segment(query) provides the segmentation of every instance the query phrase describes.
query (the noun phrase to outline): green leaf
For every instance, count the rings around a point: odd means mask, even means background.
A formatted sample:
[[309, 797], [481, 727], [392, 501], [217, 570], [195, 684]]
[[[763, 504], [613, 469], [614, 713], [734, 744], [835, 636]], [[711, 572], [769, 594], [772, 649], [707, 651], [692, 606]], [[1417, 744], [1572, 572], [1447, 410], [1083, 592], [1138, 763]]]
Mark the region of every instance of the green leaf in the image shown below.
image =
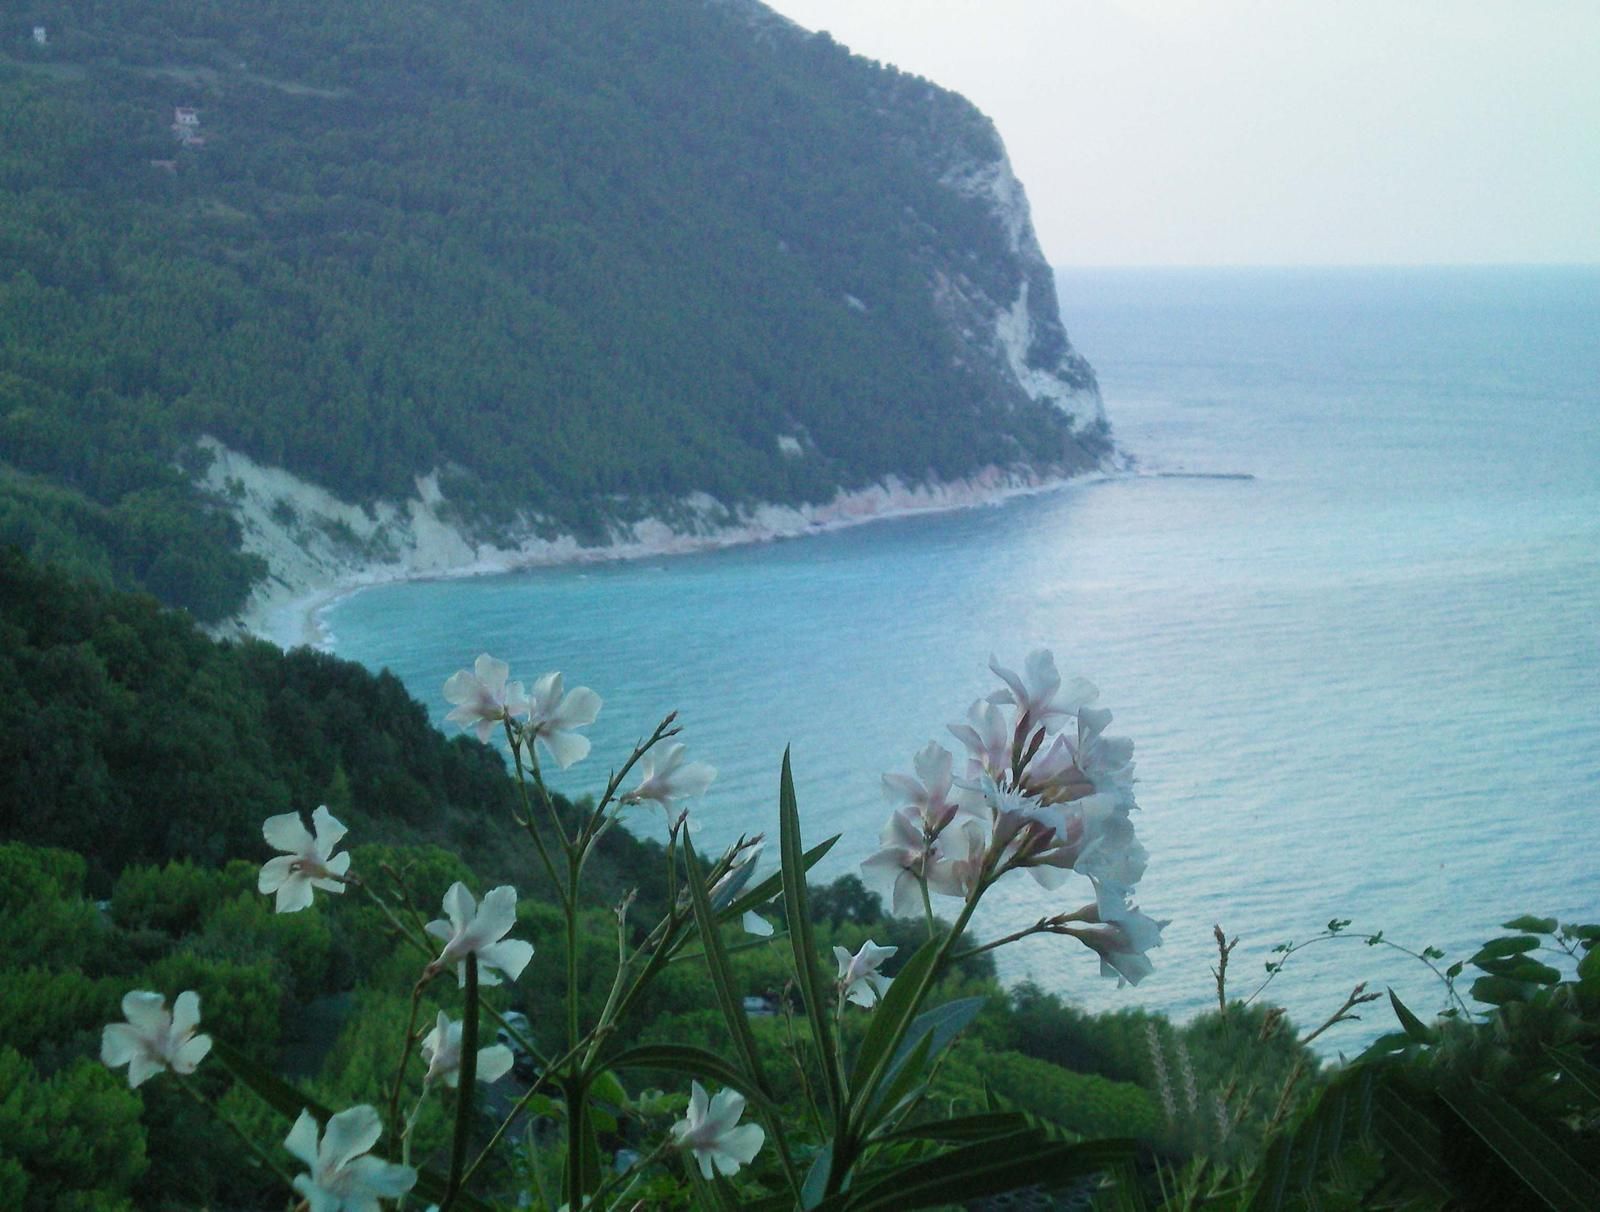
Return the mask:
[[899, 1072], [887, 1078], [881, 1086], [875, 1105], [881, 1105], [887, 1118], [892, 1117], [904, 1101], [924, 1089], [929, 1070], [929, 1064], [933, 1051], [932, 1037], [925, 1033], [908, 1055], [908, 1061], [900, 1067]]
[[1450, 1201], [1451, 1193], [1442, 1172], [1443, 1139], [1436, 1119], [1416, 1101], [1418, 1097], [1392, 1082], [1378, 1087], [1371, 1102], [1371, 1138], [1380, 1144], [1390, 1167], [1404, 1177], [1411, 1191], [1434, 1206]]
[[617, 1069], [639, 1068], [660, 1069], [706, 1079], [737, 1089], [753, 1102], [775, 1111], [775, 1106], [751, 1075], [711, 1051], [688, 1045], [662, 1044], [648, 1044], [629, 1049], [609, 1058], [606, 1064]]
[[1575, 1089], [1582, 1092], [1591, 1108], [1600, 1107], [1600, 1070], [1572, 1052], [1563, 1049], [1547, 1048], [1546, 1050], [1563, 1075]]
[[1476, 1000], [1490, 1005], [1503, 1006], [1512, 1002], [1528, 1001], [1538, 990], [1538, 986], [1495, 975], [1487, 975], [1474, 980], [1469, 993]]
[[1555, 968], [1539, 961], [1526, 954], [1500, 959], [1486, 960], [1476, 965], [1482, 970], [1494, 976], [1503, 977], [1516, 981], [1547, 985], [1554, 985], [1561, 982], [1562, 974]]
[[1408, 1037], [1418, 1042], [1433, 1043], [1437, 1038], [1436, 1033], [1412, 1013], [1390, 987], [1388, 992], [1395, 1013]]
[[1476, 954], [1468, 961], [1476, 966], [1482, 960], [1503, 958], [1535, 950], [1542, 945], [1541, 940], [1536, 936], [1524, 934], [1517, 936], [1506, 936], [1494, 939], [1484, 944]]
[[826, 1193], [832, 1165], [833, 1150], [831, 1140], [820, 1149], [807, 1171], [801, 1191], [801, 1207], [806, 1210], [817, 1208], [821, 1203]]
[[[781, 869], [755, 885], [727, 907], [719, 911], [719, 919], [725, 921], [742, 916], [744, 912], [757, 908], [770, 901], [781, 892], [783, 885], [783, 875]], [[836, 834], [803, 853], [802, 866], [807, 872], [836, 845], [842, 835]]]
[[1553, 934], [1558, 930], [1558, 919], [1551, 917], [1538, 917], [1531, 915], [1523, 915], [1502, 924], [1501, 928], [1522, 933]]
[[819, 1056], [829, 1106], [836, 1120], [842, 1120], [846, 1098], [838, 1077], [837, 1044], [832, 1035], [831, 1004], [826, 985], [817, 969], [816, 947], [807, 898], [806, 875], [797, 802], [793, 783], [790, 752], [785, 748], [780, 779], [780, 842], [782, 886], [792, 953], [800, 991]]
[[920, 1077], [927, 1064], [976, 1018], [986, 1001], [984, 997], [970, 997], [953, 1001], [925, 1012], [914, 1020], [883, 1074], [881, 1104], [886, 1111], [894, 1108], [905, 1093], [904, 1089], [896, 1089], [907, 1084], [900, 1079], [909, 1077], [913, 1081]]
[[877, 1137], [875, 1141], [884, 1143], [899, 1140], [930, 1140], [951, 1143], [971, 1142], [1028, 1131], [1031, 1126], [1028, 1116], [1019, 1111], [983, 1113], [909, 1125]]
[[755, 1085], [770, 1100], [770, 1087], [764, 1077], [755, 1040], [729, 965], [717, 922], [709, 904], [704, 875], [686, 830], [684, 836], [686, 879], [708, 969], [716, 995], [737, 1051]]
[[326, 1123], [333, 1113], [317, 1101], [303, 1094], [222, 1039], [212, 1036], [212, 1054], [254, 1093], [275, 1110], [292, 1121], [298, 1118], [302, 1111], [309, 1111], [321, 1123]]
[[[901, 969], [873, 1011], [870, 1023], [858, 1051], [850, 1078], [853, 1099], [859, 1109], [874, 1106], [874, 1096], [891, 1061], [890, 1051], [905, 1030], [922, 994], [922, 985], [936, 962], [940, 949], [940, 939], [934, 938], [923, 943]], [[870, 1131], [872, 1124], [862, 1124], [863, 1131]]]
[[1123, 1166], [1133, 1157], [1137, 1146], [1130, 1140], [1102, 1140], [1070, 1145], [1043, 1141], [1030, 1131], [986, 1140], [958, 1148], [893, 1169], [857, 1191], [849, 1203], [852, 1212], [887, 1212], [944, 1206], [987, 1198], [1022, 1188], [1056, 1189], [1074, 1180]]
[[1547, 1205], [1558, 1212], [1591, 1212], [1600, 1207], [1600, 1182], [1589, 1172], [1585, 1162], [1568, 1151], [1550, 1130], [1525, 1116], [1519, 1109], [1495, 1093], [1478, 1087], [1442, 1088], [1438, 1095], [1459, 1118], [1504, 1161], [1510, 1170]]
[[1577, 971], [1580, 988], [1589, 994], [1600, 995], [1600, 949], [1592, 949], [1578, 962]]

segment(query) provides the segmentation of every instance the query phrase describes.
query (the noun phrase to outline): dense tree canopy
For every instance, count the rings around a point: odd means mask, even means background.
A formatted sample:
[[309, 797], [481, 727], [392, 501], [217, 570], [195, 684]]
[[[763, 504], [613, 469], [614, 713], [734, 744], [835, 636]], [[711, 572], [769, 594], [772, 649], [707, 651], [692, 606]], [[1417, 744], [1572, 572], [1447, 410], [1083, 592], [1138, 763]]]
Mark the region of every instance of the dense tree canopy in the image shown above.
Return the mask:
[[[27, 0], [0, 31], [0, 539], [109, 581], [141, 586], [208, 619], [229, 612], [261, 568], [240, 556], [229, 520], [189, 485], [199, 433], [358, 499], [409, 496], [415, 475], [442, 468], [448, 496], [480, 523], [531, 511], [592, 537], [604, 519], [701, 489], [726, 501], [816, 499], [888, 474], [952, 476], [991, 463], [1069, 464], [1085, 456], [1068, 418], [976, 365], [934, 303], [934, 281], [956, 277], [993, 299], [1014, 299], [1024, 273], [986, 203], [940, 183], [951, 166], [1000, 154], [993, 128], [966, 101], [740, 6], [681, 1], [399, 3]], [[1047, 278], [1031, 301], [1044, 320], [1034, 354], [1052, 364], [1064, 347]], [[196, 108], [203, 146], [180, 146], [170, 129], [176, 105]], [[47, 46], [28, 37], [32, 21], [47, 24]]]

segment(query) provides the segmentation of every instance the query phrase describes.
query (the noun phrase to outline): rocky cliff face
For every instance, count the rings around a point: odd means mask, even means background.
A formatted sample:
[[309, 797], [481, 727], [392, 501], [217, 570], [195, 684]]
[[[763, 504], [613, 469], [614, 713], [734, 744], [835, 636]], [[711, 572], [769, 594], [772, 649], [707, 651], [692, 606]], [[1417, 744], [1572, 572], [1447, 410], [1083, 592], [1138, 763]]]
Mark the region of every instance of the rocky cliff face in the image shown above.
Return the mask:
[[[962, 357], [987, 380], [987, 390], [1016, 407], [1030, 401], [1048, 403], [1072, 420], [1086, 457], [1109, 457], [1108, 425], [1093, 368], [1072, 346], [1060, 317], [1054, 276], [1034, 230], [1024, 187], [1016, 177], [995, 124], [963, 97], [922, 79], [890, 71], [871, 84], [859, 118], [882, 127], [887, 144], [925, 167], [927, 174], [953, 195], [979, 204], [991, 230], [977, 240], [953, 238], [935, 216], [903, 211], [902, 234], [920, 263], [940, 316], [962, 348]], [[756, 38], [773, 46], [831, 43], [828, 34], [807, 31], [755, 0], [707, 0], [747, 23]]]

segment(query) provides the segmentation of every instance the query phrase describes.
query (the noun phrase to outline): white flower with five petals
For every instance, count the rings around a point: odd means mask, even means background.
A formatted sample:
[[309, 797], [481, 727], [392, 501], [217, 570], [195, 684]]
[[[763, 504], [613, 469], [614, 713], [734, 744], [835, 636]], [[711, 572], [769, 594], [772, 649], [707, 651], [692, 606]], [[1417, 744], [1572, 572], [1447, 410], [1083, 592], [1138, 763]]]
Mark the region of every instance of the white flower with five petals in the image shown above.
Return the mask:
[[473, 671], [459, 670], [445, 682], [443, 696], [455, 706], [445, 719], [475, 731], [480, 741], [488, 742], [497, 724], [527, 713], [529, 704], [520, 681], [508, 683], [509, 666], [504, 662], [483, 653], [477, 658]]
[[313, 903], [313, 888], [341, 894], [345, 886], [341, 878], [347, 873], [351, 859], [348, 853], [332, 856], [332, 851], [348, 830], [324, 806], [319, 806], [312, 814], [313, 832], [307, 832], [298, 812], [271, 816], [263, 823], [263, 836], [270, 846], [284, 853], [263, 865], [258, 876], [258, 890], [264, 894], [276, 893], [275, 912], [282, 913], [301, 911]]
[[397, 1199], [413, 1189], [418, 1173], [411, 1167], [384, 1161], [369, 1154], [383, 1132], [378, 1112], [371, 1105], [360, 1105], [331, 1116], [322, 1130], [309, 1110], [301, 1112], [284, 1143], [287, 1150], [311, 1169], [293, 1179], [293, 1188], [306, 1200], [310, 1212], [379, 1212], [379, 1199]]
[[589, 687], [578, 687], [564, 694], [562, 673], [550, 671], [535, 681], [528, 705], [528, 719], [522, 730], [531, 743], [537, 741], [544, 745], [560, 768], [565, 769], [588, 754], [591, 741], [574, 730], [594, 723], [602, 704], [600, 697]]
[[[463, 1023], [451, 1021], [442, 1009], [438, 1014], [436, 1026], [421, 1041], [421, 1054], [428, 1067], [425, 1079], [426, 1086], [441, 1080], [448, 1086], [454, 1088], [459, 1085], [462, 1056]], [[477, 1051], [476, 1081], [482, 1083], [497, 1081], [513, 1068], [514, 1057], [510, 1048], [501, 1043]]]
[[878, 947], [869, 938], [854, 956], [843, 946], [834, 946], [834, 954], [839, 967], [838, 979], [844, 995], [850, 1002], [870, 1008], [887, 992], [893, 979], [883, 975], [879, 970], [884, 962], [899, 950], [896, 946]]
[[460, 983], [465, 984], [465, 960], [468, 953], [477, 955], [480, 984], [500, 985], [500, 972], [513, 981], [518, 978], [535, 951], [529, 942], [504, 937], [516, 924], [516, 891], [507, 884], [488, 891], [479, 905], [459, 880], [448, 889], [443, 899], [443, 908], [448, 920], [433, 920], [424, 927], [428, 934], [445, 942], [443, 950], [430, 966], [433, 971], [453, 967]]
[[716, 769], [703, 761], [683, 765], [685, 746], [679, 742], [662, 746], [659, 753], [652, 751], [643, 758], [644, 772], [640, 784], [620, 797], [623, 803], [638, 803], [645, 800], [651, 800], [669, 810], [675, 801], [703, 794], [717, 774]]
[[705, 1179], [713, 1178], [713, 1170], [725, 1176], [733, 1175], [740, 1166], [751, 1162], [764, 1142], [765, 1132], [759, 1124], [737, 1125], [745, 1106], [745, 1097], [736, 1090], [726, 1088], [710, 1099], [698, 1082], [692, 1082], [691, 1100], [685, 1119], [672, 1125], [671, 1133], [677, 1148], [693, 1151]]
[[167, 1010], [164, 997], [157, 993], [137, 990], [126, 994], [120, 1003], [127, 1022], [107, 1025], [102, 1032], [101, 1059], [109, 1068], [127, 1065], [130, 1088], [136, 1088], [153, 1075], [165, 1069], [184, 1075], [192, 1073], [211, 1049], [210, 1036], [194, 1034], [200, 1018], [200, 1002], [197, 992], [189, 991], [178, 994], [171, 1011]]

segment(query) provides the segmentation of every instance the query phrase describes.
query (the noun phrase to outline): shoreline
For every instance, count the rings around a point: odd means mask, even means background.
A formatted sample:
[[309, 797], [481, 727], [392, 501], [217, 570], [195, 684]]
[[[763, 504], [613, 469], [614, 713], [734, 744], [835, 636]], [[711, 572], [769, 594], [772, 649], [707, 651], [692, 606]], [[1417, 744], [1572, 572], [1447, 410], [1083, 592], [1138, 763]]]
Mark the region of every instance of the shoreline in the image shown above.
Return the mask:
[[967, 479], [909, 488], [893, 480], [851, 493], [843, 493], [825, 505], [781, 506], [765, 504], [754, 507], [743, 523], [699, 533], [676, 531], [653, 517], [632, 525], [630, 538], [586, 548], [567, 537], [532, 541], [517, 549], [472, 548], [473, 558], [447, 564], [413, 564], [405, 560], [349, 565], [335, 569], [324, 583], [293, 585], [276, 575], [277, 588], [259, 591], [237, 618], [231, 632], [266, 640], [285, 650], [303, 646], [330, 653], [335, 639], [322, 616], [332, 607], [364, 589], [397, 583], [500, 575], [533, 569], [685, 555], [834, 532], [879, 521], [1000, 505], [1014, 499], [1059, 491], [1065, 488], [1115, 478], [1115, 473], [1101, 465], [1076, 474], [1036, 479], [993, 469]]

